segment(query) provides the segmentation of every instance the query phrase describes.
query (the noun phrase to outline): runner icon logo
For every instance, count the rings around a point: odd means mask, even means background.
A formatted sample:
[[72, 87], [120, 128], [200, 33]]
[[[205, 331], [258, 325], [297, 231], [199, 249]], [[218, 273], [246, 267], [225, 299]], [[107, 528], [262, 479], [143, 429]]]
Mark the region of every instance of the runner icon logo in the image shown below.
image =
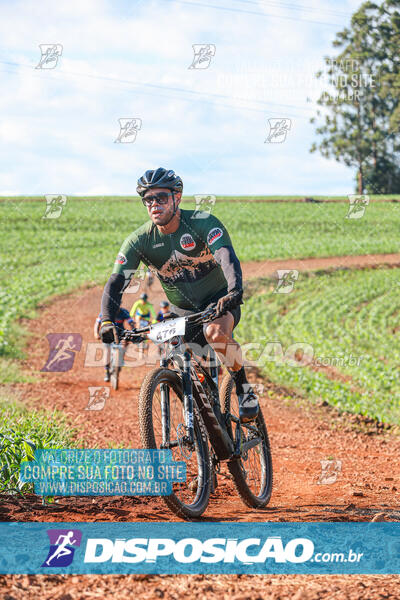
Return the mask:
[[341, 472], [342, 464], [341, 460], [329, 459], [320, 461], [321, 467], [321, 472], [319, 477], [318, 484], [327, 485], [335, 483], [337, 480], [338, 474]]
[[212, 57], [215, 56], [216, 50], [216, 46], [213, 44], [192, 44], [194, 55], [191, 65], [187, 68], [192, 69], [207, 69], [211, 62]]
[[[142, 283], [144, 283], [146, 276], [146, 270], [143, 268], [134, 270], [130, 269], [124, 269], [123, 272], [125, 279], [125, 283], [123, 289], [123, 293], [136, 293], [139, 289]], [[124, 264], [123, 262], [119, 264]]]
[[39, 44], [41, 55], [38, 65], [34, 68], [39, 69], [53, 69], [57, 66], [59, 57], [62, 55], [63, 47], [61, 44]]
[[363, 217], [367, 207], [369, 204], [369, 195], [359, 195], [353, 194], [348, 196], [349, 200], [349, 205], [348, 212], [345, 218], [358, 219]]
[[70, 370], [73, 366], [76, 352], [80, 351], [82, 344], [82, 336], [78, 333], [51, 333], [46, 336], [50, 347], [47, 361], [41, 371], [48, 372], [65, 372]]
[[90, 386], [88, 387], [89, 393], [89, 399], [87, 407], [84, 409], [87, 410], [98, 411], [103, 409], [105, 405], [106, 401], [110, 395], [110, 389], [103, 386], [98, 387]]
[[120, 128], [119, 134], [113, 143], [134, 143], [136, 139], [137, 133], [142, 127], [142, 120], [139, 118], [122, 118], [118, 119]]
[[77, 529], [54, 529], [46, 531], [50, 542], [50, 546], [48, 554], [44, 562], [41, 566], [44, 567], [64, 567], [68, 566], [72, 563], [76, 547], [80, 547], [82, 536], [82, 531]]
[[216, 200], [216, 195], [208, 195], [198, 194], [193, 196], [195, 197], [196, 207], [190, 219], [202, 219], [207, 218], [210, 214], [212, 209], [215, 204]]
[[286, 139], [288, 132], [291, 128], [291, 119], [285, 118], [272, 118], [268, 119], [269, 129], [269, 133], [264, 143], [283, 143]]
[[47, 194], [49, 195], [45, 195], [46, 203], [46, 208], [45, 213], [41, 218], [50, 219], [55, 219], [60, 217], [63, 209], [67, 201], [67, 197], [64, 195]]
[[296, 282], [299, 274], [297, 270], [291, 269], [283, 269], [281, 270], [277, 270], [278, 282], [274, 293], [290, 293], [293, 289]]

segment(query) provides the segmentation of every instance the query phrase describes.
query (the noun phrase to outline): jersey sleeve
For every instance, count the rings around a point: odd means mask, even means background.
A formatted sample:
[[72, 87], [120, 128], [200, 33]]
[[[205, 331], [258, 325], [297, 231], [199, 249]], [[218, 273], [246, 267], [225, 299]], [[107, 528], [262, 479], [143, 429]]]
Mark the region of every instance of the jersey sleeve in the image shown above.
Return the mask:
[[221, 222], [214, 215], [209, 215], [206, 219], [201, 219], [203, 230], [203, 238], [213, 255], [218, 249], [223, 247], [232, 246], [232, 243], [228, 231]]
[[116, 258], [112, 272], [124, 275], [126, 280], [130, 278], [135, 270], [138, 268], [143, 256], [141, 249], [141, 239], [137, 232], [134, 232], [124, 241]]
[[239, 259], [237, 257], [233, 248], [231, 239], [228, 232], [222, 223], [214, 215], [210, 215], [202, 221], [205, 221], [202, 225], [203, 229], [203, 238], [214, 257], [216, 261], [221, 267], [227, 283], [228, 292], [235, 291], [242, 293], [242, 273]]

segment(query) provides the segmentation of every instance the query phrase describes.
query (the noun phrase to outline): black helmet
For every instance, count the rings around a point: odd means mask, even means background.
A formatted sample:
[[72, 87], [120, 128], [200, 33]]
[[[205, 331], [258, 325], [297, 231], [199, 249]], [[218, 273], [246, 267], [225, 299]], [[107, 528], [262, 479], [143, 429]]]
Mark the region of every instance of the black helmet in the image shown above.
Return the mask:
[[142, 198], [148, 189], [159, 187], [169, 189], [176, 192], [181, 192], [183, 189], [183, 183], [181, 178], [172, 170], [168, 170], [160, 167], [154, 170], [147, 170], [142, 177], [138, 179], [136, 191]]
[[145, 293], [143, 293], [140, 295], [140, 299], [146, 301], [147, 301], [148, 297], [149, 296]]
[[169, 306], [169, 302], [167, 301], [163, 301], [160, 303], [160, 307], [165, 308]]

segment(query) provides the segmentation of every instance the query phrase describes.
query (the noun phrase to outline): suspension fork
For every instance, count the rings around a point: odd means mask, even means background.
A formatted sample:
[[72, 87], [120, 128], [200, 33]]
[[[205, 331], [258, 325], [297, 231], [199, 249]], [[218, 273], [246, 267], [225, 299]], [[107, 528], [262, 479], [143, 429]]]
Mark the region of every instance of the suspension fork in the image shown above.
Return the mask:
[[192, 382], [190, 370], [191, 366], [190, 355], [188, 351], [185, 351], [183, 357], [183, 365], [182, 378], [184, 401], [184, 406], [185, 422], [189, 444], [194, 445], [194, 434], [193, 405]]
[[[170, 405], [169, 386], [165, 383], [161, 383], [160, 386], [161, 401], [162, 433], [162, 447], [169, 448], [170, 436]], [[167, 362], [163, 357], [160, 361], [160, 366], [167, 367]]]
[[210, 375], [213, 380], [215, 384], [217, 389], [218, 389], [218, 372], [217, 361], [217, 357], [216, 353], [210, 345], [208, 352], [208, 358], [210, 362], [209, 371]]

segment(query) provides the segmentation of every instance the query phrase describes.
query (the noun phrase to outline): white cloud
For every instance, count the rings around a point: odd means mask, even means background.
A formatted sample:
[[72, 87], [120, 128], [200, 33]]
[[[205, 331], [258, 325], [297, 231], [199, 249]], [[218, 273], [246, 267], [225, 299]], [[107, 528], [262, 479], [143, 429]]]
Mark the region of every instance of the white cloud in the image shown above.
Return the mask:
[[[141, 2], [91, 0], [55, 4], [50, 1], [22, 0], [16, 3], [3, 5], [0, 26], [1, 60], [19, 63], [22, 67], [0, 64], [1, 87], [0, 156], [6, 175], [0, 177], [0, 190], [14, 188], [14, 193], [41, 194], [58, 188], [61, 193], [132, 193], [136, 178], [145, 168], [162, 164], [182, 173], [187, 194], [213, 187], [217, 193], [295, 193], [300, 186], [306, 192], [332, 193], [330, 189], [347, 190], [353, 179], [352, 171], [307, 152], [314, 132], [307, 120], [312, 113], [305, 99], [312, 92], [314, 67], [329, 50], [336, 29], [303, 21], [272, 18], [271, 14], [347, 24], [347, 19], [325, 11], [349, 11], [358, 6], [356, 2], [338, 2], [333, 6], [327, 1], [307, 0], [310, 11], [288, 10], [278, 3], [260, 1], [256, 4], [234, 3], [246, 9], [268, 13], [265, 17], [193, 6], [168, 0]], [[264, 143], [267, 117], [286, 116], [293, 118], [293, 131], [280, 149], [271, 153]], [[55, 70], [42, 71], [34, 68], [40, 57], [38, 44], [51, 42], [63, 44], [63, 54]], [[119, 117], [140, 117], [144, 123], [134, 144], [115, 144]], [[192, 43], [216, 43], [217, 51], [208, 70], [188, 70], [192, 58]], [[225, 0], [214, 4], [229, 7], [233, 5]], [[338, 179], [328, 177], [328, 173], [338, 173]]]

